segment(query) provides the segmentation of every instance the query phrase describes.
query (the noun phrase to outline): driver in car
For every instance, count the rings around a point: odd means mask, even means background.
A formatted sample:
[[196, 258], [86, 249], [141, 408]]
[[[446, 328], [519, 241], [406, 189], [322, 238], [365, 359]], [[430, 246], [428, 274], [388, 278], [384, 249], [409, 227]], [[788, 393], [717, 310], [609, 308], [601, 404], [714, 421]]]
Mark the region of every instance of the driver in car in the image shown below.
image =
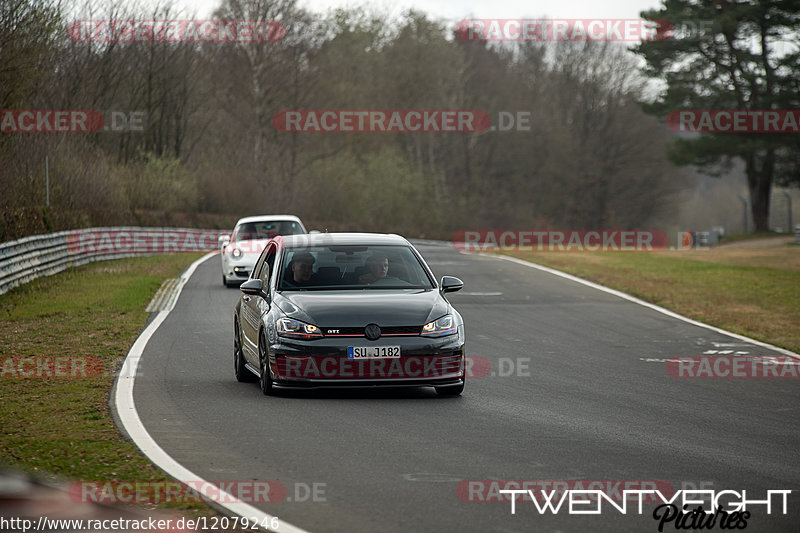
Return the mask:
[[359, 276], [359, 282], [363, 284], [370, 284], [382, 279], [387, 279], [389, 264], [387, 256], [379, 253], [377, 253], [370, 256], [367, 260], [365, 265], [368, 270], [369, 271]]
[[292, 275], [288, 281], [294, 285], [299, 286], [310, 285], [312, 282], [313, 267], [315, 260], [314, 256], [308, 252], [299, 252], [294, 255], [291, 264]]

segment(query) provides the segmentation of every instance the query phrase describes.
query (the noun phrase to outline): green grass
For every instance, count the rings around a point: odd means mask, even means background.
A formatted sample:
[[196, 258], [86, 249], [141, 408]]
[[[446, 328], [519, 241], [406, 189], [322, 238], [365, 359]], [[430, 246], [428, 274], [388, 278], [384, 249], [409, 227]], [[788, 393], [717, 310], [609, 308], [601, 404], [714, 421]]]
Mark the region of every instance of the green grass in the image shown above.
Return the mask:
[[784, 237], [790, 236], [794, 233], [790, 232], [779, 233], [771, 231], [762, 232], [741, 234], [727, 235], [719, 240], [721, 244], [727, 244], [733, 242], [739, 242], [769, 238]]
[[627, 293], [697, 320], [800, 353], [800, 247], [778, 245], [751, 249], [716, 249], [679, 252], [637, 253], [604, 252], [594, 253], [544, 253], [518, 252], [511, 255], [569, 273]]
[[[122, 437], [112, 420], [109, 405], [109, 396], [114, 377], [131, 345], [147, 321], [146, 306], [164, 279], [177, 277], [186, 266], [202, 255], [197, 253], [146, 257], [97, 262], [33, 281], [0, 296], [0, 362], [19, 356], [49, 357], [70, 356], [99, 358], [106, 370], [95, 377], [15, 378], [9, 371], [0, 375], [0, 464], [52, 480], [119, 481], [158, 482], [172, 480], [141, 455], [136, 447]], [[187, 504], [179, 507], [206, 514], [212, 511], [202, 504]]]

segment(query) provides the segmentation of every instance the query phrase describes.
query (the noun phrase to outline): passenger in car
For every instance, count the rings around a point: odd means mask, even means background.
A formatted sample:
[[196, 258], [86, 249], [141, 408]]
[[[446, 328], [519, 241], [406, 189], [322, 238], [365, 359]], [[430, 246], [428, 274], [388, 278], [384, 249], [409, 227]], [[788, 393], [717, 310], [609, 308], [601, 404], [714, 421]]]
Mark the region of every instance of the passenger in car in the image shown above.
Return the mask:
[[370, 284], [387, 277], [389, 266], [388, 256], [380, 253], [375, 253], [368, 258], [365, 264], [367, 272], [359, 276], [359, 282], [363, 284]]

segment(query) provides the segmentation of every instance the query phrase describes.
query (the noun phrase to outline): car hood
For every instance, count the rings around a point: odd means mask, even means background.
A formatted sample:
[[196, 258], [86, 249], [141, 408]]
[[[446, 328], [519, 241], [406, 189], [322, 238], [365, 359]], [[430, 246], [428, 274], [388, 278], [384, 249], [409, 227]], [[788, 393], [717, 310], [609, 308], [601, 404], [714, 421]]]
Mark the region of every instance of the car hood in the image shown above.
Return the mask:
[[322, 327], [363, 327], [371, 322], [382, 326], [410, 326], [423, 325], [446, 314], [450, 306], [437, 290], [418, 290], [399, 290], [317, 291], [297, 292], [284, 292], [276, 294], [275, 303], [287, 316]]

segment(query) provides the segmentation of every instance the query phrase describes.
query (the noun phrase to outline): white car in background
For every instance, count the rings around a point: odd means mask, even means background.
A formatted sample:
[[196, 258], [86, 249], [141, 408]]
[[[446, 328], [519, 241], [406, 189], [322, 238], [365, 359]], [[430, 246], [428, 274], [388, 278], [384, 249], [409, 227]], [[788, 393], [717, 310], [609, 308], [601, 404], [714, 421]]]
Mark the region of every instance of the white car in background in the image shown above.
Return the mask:
[[223, 285], [229, 287], [237, 285], [248, 279], [254, 265], [265, 246], [268, 240], [278, 235], [291, 235], [308, 233], [298, 217], [291, 215], [262, 215], [242, 218], [236, 224], [229, 238], [221, 238], [221, 257], [222, 279]]

